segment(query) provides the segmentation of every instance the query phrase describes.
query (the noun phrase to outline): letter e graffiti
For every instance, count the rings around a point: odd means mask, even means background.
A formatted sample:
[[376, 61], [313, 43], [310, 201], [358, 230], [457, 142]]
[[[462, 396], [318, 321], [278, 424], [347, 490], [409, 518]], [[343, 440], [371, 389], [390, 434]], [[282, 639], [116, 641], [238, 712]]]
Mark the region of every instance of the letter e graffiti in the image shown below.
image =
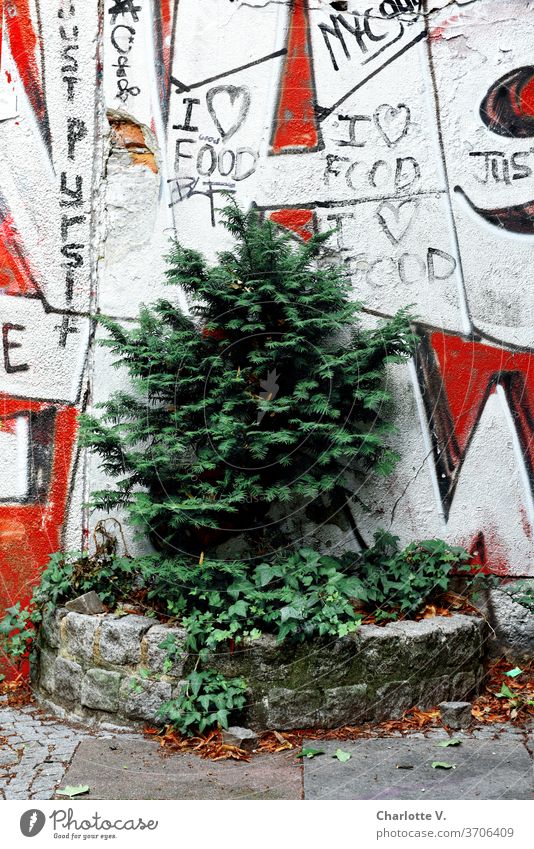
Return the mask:
[[12, 331], [22, 332], [26, 329], [24, 326], [16, 324], [6, 323], [2, 327], [3, 356], [5, 371], [9, 374], [26, 371], [29, 369], [29, 365], [25, 363], [19, 364], [12, 364], [10, 358], [10, 350], [17, 349], [22, 347], [21, 343], [9, 340], [9, 333]]

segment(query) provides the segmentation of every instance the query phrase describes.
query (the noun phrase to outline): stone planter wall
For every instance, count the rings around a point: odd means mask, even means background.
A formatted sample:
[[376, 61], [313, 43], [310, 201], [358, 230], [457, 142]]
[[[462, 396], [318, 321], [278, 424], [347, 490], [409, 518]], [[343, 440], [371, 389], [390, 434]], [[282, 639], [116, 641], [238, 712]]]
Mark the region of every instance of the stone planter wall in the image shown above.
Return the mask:
[[[476, 691], [482, 675], [485, 635], [483, 620], [457, 614], [453, 617], [391, 623], [383, 627], [368, 625], [348, 637], [297, 645], [280, 644], [267, 635], [233, 652], [214, 656], [211, 665], [229, 676], [241, 675], [248, 681], [250, 698], [242, 720], [256, 730], [272, 728], [329, 727], [400, 717], [405, 709], [418, 705], [424, 709], [445, 700], [462, 700]], [[40, 633], [33, 675], [36, 696], [44, 706], [63, 715], [122, 726], [154, 723], [160, 704], [176, 695], [195, 659], [184, 653], [169, 672], [164, 672], [165, 651], [158, 646], [170, 632], [183, 643], [184, 631], [155, 623], [153, 619], [134, 615], [119, 617], [109, 614], [91, 616], [60, 609], [44, 620]]]

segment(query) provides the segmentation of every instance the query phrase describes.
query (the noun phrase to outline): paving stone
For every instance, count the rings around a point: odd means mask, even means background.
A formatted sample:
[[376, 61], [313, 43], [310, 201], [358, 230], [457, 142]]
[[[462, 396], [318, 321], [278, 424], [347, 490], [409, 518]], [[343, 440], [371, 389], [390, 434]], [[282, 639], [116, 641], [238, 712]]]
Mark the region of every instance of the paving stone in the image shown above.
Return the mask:
[[4, 767], [13, 764], [18, 763], [19, 757], [16, 751], [5, 747], [0, 750], [0, 767]]
[[88, 670], [82, 681], [81, 700], [82, 705], [89, 708], [112, 712], [117, 710], [119, 703], [119, 689], [121, 681], [121, 675], [116, 672], [94, 668]]
[[[534, 785], [531, 758], [523, 742], [517, 737], [505, 737], [491, 742], [469, 738], [465, 735], [460, 746], [449, 749], [439, 748], [435, 740], [405, 738], [343, 741], [341, 748], [351, 754], [351, 759], [342, 765], [333, 755], [340, 744], [336, 741], [320, 741], [325, 754], [311, 759], [304, 759], [304, 790], [306, 799], [387, 799], [391, 800], [452, 799], [533, 799]], [[432, 769], [432, 761], [448, 761], [457, 767], [450, 770]], [[396, 769], [399, 763], [412, 765], [413, 770]], [[316, 745], [318, 741], [308, 741], [304, 745]]]
[[284, 752], [272, 755], [260, 755], [253, 757], [250, 763], [229, 761], [207, 762], [193, 755], [169, 753], [163, 756], [157, 742], [139, 738], [127, 739], [117, 736], [112, 743], [114, 749], [110, 750], [110, 742], [99, 739], [89, 739], [82, 741], [63, 780], [65, 784], [74, 785], [82, 783], [89, 785], [90, 791], [82, 799], [302, 799], [301, 767], [291, 752], [290, 758]]
[[141, 638], [154, 624], [152, 619], [137, 615], [130, 615], [118, 618], [113, 616], [108, 616], [103, 619], [99, 642], [99, 654], [101, 659], [107, 663], [119, 665], [133, 665], [139, 663], [140, 657]]

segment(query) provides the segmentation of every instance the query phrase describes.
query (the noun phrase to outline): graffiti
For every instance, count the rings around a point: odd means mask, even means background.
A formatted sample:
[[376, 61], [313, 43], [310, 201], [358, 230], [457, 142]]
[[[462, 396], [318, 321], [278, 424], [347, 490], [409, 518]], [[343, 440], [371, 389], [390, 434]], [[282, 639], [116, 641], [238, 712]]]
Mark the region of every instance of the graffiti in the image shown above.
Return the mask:
[[[245, 87], [239, 87], [231, 85], [221, 85], [210, 89], [206, 94], [206, 100], [208, 112], [223, 140], [226, 141], [231, 138], [240, 127], [246, 119], [250, 106], [250, 91]], [[230, 117], [230, 122], [225, 130], [221, 124], [220, 120], [220, 116], [217, 111], [216, 101], [220, 103], [225, 100], [229, 101], [230, 110], [228, 110], [228, 103], [225, 112], [236, 112], [235, 116]], [[224, 106], [219, 105], [219, 109], [224, 108]], [[186, 113], [186, 121], [189, 119]]]
[[316, 150], [320, 145], [320, 134], [316, 117], [314, 79], [307, 0], [295, 0], [291, 15], [287, 37], [287, 51], [283, 67], [275, 119], [271, 141], [271, 153], [276, 154], [306, 150]]
[[3, 5], [3, 17], [11, 53], [20, 77], [25, 95], [29, 100], [43, 140], [50, 154], [52, 146], [48, 112], [46, 103], [43, 40], [40, 15], [39, 0], [36, 4], [36, 15], [32, 16], [30, 0], [8, 0]]
[[5, 115], [2, 125], [2, 195], [0, 199], [0, 290], [5, 297], [0, 306], [1, 350], [0, 389], [0, 609], [28, 597], [51, 552], [60, 547], [67, 517], [74, 464], [78, 406], [89, 331], [89, 205], [93, 165], [93, 131], [96, 67], [87, 60], [87, 38], [93, 39], [98, 28], [93, 1], [82, 6], [73, 0], [50, 3], [45, 0], [14, 0], [1, 5], [5, 37], [2, 54], [2, 77], [11, 82], [18, 108]]
[[[499, 5], [499, 39], [487, 38], [495, 12], [476, 3], [462, 4], [461, 13], [412, 0], [369, 0], [365, 3], [277, 3], [207, 0], [5, 0], [2, 74], [10, 100], [0, 122], [0, 293], [1, 360], [0, 375], [0, 606], [27, 591], [68, 526], [86, 532], [81, 506], [71, 504], [78, 410], [92, 313], [98, 309], [115, 317], [134, 318], [139, 303], [157, 298], [170, 233], [213, 255], [229, 246], [218, 215], [227, 194], [259, 212], [300, 243], [322, 233], [325, 263], [339, 261], [373, 321], [411, 303], [421, 340], [414, 371], [398, 369], [393, 379], [399, 395], [419, 411], [402, 423], [401, 464], [392, 485], [369, 495], [368, 536], [393, 502], [391, 529], [401, 534], [441, 536], [469, 544], [488, 568], [534, 574], [533, 404], [531, 260], [529, 236], [534, 235], [534, 69], [532, 53], [534, 15], [518, 0]], [[503, 480], [507, 473], [497, 439], [513, 443], [507, 462], [529, 486], [514, 484], [497, 520], [476, 484], [478, 472]], [[107, 371], [95, 372], [93, 386], [107, 388]], [[508, 429], [499, 432], [498, 403]]]
[[482, 101], [480, 108], [480, 115], [483, 122], [493, 133], [514, 138], [530, 138], [534, 136], [534, 66], [530, 65], [512, 71], [499, 78], [491, 87]]
[[136, 85], [131, 85], [128, 78], [128, 74], [131, 69], [128, 55], [134, 46], [136, 31], [134, 27], [124, 24], [117, 24], [112, 31], [111, 36], [111, 43], [117, 54], [116, 61], [112, 66], [115, 70], [117, 89], [116, 97], [123, 103], [127, 102], [130, 96], [134, 97], [139, 95], [141, 91], [140, 87]]

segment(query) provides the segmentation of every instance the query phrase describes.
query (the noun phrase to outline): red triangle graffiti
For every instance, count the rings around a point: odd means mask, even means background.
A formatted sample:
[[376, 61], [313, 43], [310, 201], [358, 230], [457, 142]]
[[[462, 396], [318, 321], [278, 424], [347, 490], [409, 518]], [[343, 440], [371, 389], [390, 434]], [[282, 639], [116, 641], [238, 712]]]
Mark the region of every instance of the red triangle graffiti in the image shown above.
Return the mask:
[[418, 372], [433, 440], [438, 477], [444, 508], [448, 514], [451, 505], [459, 473], [488, 397], [500, 385], [504, 390], [513, 419], [526, 464], [534, 484], [534, 356], [531, 352], [510, 351], [488, 344], [441, 332], [434, 332], [422, 338], [417, 357]]
[[269, 213], [268, 218], [281, 227], [288, 230], [304, 241], [308, 241], [313, 237], [315, 230], [315, 223], [313, 211], [308, 209], [283, 209]]
[[29, 0], [11, 0], [9, 4], [4, 4], [4, 24], [9, 41], [12, 56], [17, 68], [28, 99], [37, 121], [42, 138], [49, 152], [51, 152], [51, 139], [45, 93], [42, 50], [42, 35], [39, 31], [39, 25], [33, 21], [31, 13]]
[[34, 280], [12, 217], [5, 209], [0, 200], [0, 294], [28, 297], [41, 297], [41, 294]]
[[287, 40], [287, 52], [283, 66], [278, 103], [271, 143], [271, 153], [276, 154], [318, 149], [320, 140], [320, 135], [315, 110], [315, 93], [308, 9], [307, 0], [293, 0]]

